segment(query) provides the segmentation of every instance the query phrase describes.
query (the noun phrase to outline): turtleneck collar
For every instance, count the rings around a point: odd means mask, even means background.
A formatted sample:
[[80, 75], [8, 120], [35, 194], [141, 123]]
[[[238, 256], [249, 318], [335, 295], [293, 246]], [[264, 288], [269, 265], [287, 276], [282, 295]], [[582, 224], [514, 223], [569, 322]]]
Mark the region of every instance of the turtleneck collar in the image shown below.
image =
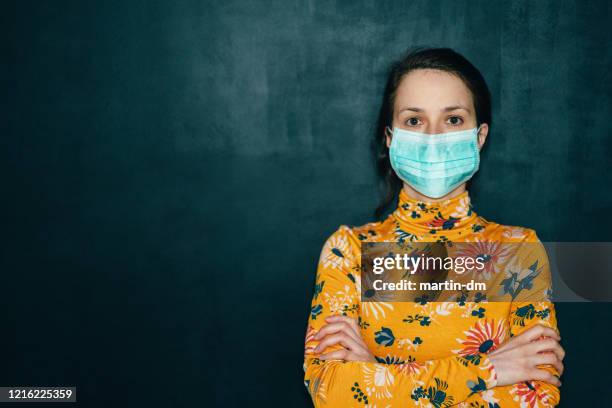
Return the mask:
[[399, 195], [398, 206], [392, 215], [399, 223], [401, 228], [406, 231], [420, 235], [426, 233], [436, 234], [437, 231], [444, 230], [459, 230], [466, 227], [470, 228], [477, 218], [476, 214], [472, 209], [469, 194], [467, 190], [457, 196], [446, 200], [427, 202], [410, 198], [402, 187]]

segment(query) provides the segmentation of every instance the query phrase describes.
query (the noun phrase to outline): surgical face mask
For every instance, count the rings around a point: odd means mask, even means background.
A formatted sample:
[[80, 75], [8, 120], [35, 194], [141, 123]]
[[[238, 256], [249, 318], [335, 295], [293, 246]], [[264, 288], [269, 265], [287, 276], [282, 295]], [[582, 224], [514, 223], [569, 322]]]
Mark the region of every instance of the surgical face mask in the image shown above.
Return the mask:
[[469, 179], [475, 174], [479, 167], [478, 128], [438, 134], [425, 134], [398, 128], [394, 128], [390, 151], [390, 159], [391, 165], [398, 177], [420, 193], [428, 197], [439, 198], [444, 196]]

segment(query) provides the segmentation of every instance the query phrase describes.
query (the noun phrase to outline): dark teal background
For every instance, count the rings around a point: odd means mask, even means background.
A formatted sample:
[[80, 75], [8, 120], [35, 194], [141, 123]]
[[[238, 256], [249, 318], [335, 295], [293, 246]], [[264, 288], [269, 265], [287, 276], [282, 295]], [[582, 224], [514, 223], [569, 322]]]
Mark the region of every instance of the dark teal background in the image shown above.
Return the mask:
[[[411, 45], [450, 46], [469, 58], [486, 77], [493, 96], [494, 123], [471, 194], [477, 211], [491, 221], [534, 228], [543, 241], [612, 241], [612, 136], [610, 132], [610, 1], [471, 1], [321, 2], [284, 0], [272, 2], [96, 1], [3, 2], [0, 13], [2, 102], [1, 141], [3, 229], [0, 385], [75, 385], [82, 406], [309, 406], [302, 380], [303, 337], [319, 252], [326, 237], [340, 225], [370, 222], [379, 195], [369, 145], [388, 64]], [[567, 354], [561, 406], [574, 407], [586, 398], [594, 406], [610, 405], [611, 304], [557, 304], [559, 323]]]

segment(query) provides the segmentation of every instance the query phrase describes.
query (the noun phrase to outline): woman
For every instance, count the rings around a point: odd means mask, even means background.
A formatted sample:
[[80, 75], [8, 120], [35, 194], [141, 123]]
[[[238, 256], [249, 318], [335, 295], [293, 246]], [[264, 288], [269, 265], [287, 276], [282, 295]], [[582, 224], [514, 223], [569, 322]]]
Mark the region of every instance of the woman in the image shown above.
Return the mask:
[[[357, 227], [342, 226], [327, 239], [320, 257], [305, 342], [305, 384], [316, 406], [344, 407], [353, 406], [423, 406], [504, 407], [513, 406], [544, 407], [557, 405], [564, 352], [560, 345], [554, 306], [550, 300], [550, 273], [546, 254], [534, 230], [501, 225], [483, 219], [472, 210], [466, 184], [479, 167], [479, 153], [485, 142], [491, 125], [490, 95], [486, 84], [478, 69], [452, 49], [413, 50], [392, 66], [385, 90], [375, 140], [380, 147], [379, 169], [386, 179], [389, 191], [378, 213], [398, 197], [397, 207], [386, 219]], [[479, 244], [486, 243], [534, 244], [538, 248], [521, 258], [526, 264], [500, 281], [505, 301], [467, 300], [436, 302], [423, 298], [410, 302], [364, 302], [361, 297], [362, 269], [360, 259], [362, 242], [394, 242], [399, 241]], [[500, 270], [495, 269], [492, 275], [508, 273], [500, 263]], [[488, 260], [495, 261], [495, 254], [486, 254]]]

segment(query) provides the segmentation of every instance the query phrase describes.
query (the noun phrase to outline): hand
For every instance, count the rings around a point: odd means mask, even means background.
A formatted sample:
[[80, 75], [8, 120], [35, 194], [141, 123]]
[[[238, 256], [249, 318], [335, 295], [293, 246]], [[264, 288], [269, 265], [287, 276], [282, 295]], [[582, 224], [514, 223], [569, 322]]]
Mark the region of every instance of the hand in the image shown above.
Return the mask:
[[323, 360], [330, 360], [334, 359], [338, 360], [372, 362], [376, 362], [376, 360], [365, 344], [361, 336], [360, 329], [355, 319], [344, 316], [330, 316], [325, 319], [326, 323], [313, 338], [320, 341], [314, 350], [313, 353], [320, 353], [330, 346], [339, 344], [345, 348], [333, 351], [320, 355], [319, 358]]
[[564, 368], [562, 362], [565, 352], [559, 343], [560, 337], [555, 330], [539, 324], [512, 338], [501, 346], [493, 351], [488, 356], [497, 373], [497, 385], [501, 386], [514, 384], [525, 381], [538, 380], [549, 383], [558, 387], [561, 383], [558, 377], [543, 369], [535, 366], [542, 365], [552, 365], [561, 376]]

